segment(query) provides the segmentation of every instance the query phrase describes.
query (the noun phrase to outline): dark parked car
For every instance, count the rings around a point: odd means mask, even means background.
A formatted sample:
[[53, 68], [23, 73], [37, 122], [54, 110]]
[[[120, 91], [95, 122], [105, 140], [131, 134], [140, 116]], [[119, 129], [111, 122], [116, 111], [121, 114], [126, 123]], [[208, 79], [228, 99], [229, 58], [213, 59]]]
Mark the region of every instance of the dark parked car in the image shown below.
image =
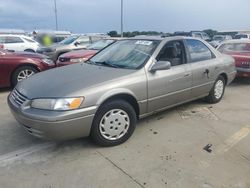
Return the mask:
[[0, 87], [5, 87], [14, 86], [20, 81], [38, 72], [40, 72], [55, 67], [55, 63], [46, 56], [40, 54], [25, 52], [13, 52], [5, 51], [0, 49]]
[[114, 39], [110, 38], [112, 39], [103, 39], [92, 44], [85, 49], [81, 50], [77, 50], [73, 51], [63, 54], [60, 56], [59, 57], [56, 64], [58, 65], [56, 66], [63, 66], [72, 64], [77, 63], [83, 62], [87, 60], [97, 53], [97, 52], [118, 40], [119, 39]]
[[155, 113], [177, 105], [201, 98], [205, 98], [210, 103], [217, 103], [222, 99], [226, 86], [234, 79], [236, 72], [233, 58], [222, 54], [202, 40], [182, 37], [148, 38], [133, 38], [118, 41], [100, 51], [87, 62], [62, 67], [33, 76], [19, 83], [8, 97], [8, 103], [13, 115], [29, 133], [37, 137], [42, 138], [64, 140], [82, 137], [90, 135], [98, 144], [106, 146], [118, 145], [126, 141], [133, 134], [137, 120]]
[[237, 76], [240, 77], [246, 77], [250, 78], [250, 40], [245, 40], [241, 39], [239, 40], [235, 40], [227, 41], [221, 44], [218, 48], [218, 50], [222, 53], [230, 55], [235, 59], [235, 63], [237, 71]]

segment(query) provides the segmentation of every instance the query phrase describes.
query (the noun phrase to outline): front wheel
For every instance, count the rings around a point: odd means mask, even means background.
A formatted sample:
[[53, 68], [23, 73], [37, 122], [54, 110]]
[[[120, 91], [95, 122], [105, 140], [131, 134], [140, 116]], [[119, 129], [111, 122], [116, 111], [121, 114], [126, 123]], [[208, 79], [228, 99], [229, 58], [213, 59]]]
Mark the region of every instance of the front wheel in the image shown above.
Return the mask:
[[208, 102], [213, 104], [214, 103], [218, 103], [222, 98], [224, 94], [225, 88], [226, 83], [224, 78], [223, 76], [219, 76], [216, 81], [212, 89], [209, 94], [206, 98], [206, 99]]
[[103, 146], [113, 146], [118, 145], [126, 141], [133, 133], [136, 126], [136, 114], [134, 109], [130, 104], [125, 101], [121, 100], [116, 100], [103, 104], [97, 112], [93, 121], [91, 133], [91, 136], [96, 143]]
[[29, 77], [38, 72], [34, 67], [30, 66], [23, 66], [18, 68], [17, 68], [13, 74], [12, 77], [12, 85], [13, 87], [17, 85], [16, 84], [20, 81]]

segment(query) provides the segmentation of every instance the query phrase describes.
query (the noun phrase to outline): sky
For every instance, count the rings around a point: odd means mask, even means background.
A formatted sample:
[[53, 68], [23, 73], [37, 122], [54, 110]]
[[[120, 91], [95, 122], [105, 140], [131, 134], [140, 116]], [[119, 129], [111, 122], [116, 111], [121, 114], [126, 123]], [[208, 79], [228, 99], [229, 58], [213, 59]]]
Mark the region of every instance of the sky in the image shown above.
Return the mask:
[[[224, 30], [250, 29], [250, 0], [162, 0], [124, 0], [124, 31], [160, 31], [164, 32], [185, 31], [195, 30], [214, 29], [219, 31]], [[103, 33], [113, 30], [120, 31], [120, 0], [57, 0], [58, 22], [59, 30], [66, 30], [78, 33], [102, 32]], [[54, 0], [0, 0], [0, 28], [17, 29], [22, 29], [31, 31], [35, 29], [55, 29]]]

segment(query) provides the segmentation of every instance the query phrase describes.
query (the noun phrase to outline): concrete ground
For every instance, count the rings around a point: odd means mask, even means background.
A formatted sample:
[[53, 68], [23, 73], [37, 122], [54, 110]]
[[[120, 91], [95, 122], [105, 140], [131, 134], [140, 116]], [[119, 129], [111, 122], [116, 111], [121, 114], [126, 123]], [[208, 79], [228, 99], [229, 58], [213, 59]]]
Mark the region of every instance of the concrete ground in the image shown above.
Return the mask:
[[[0, 188], [67, 188], [71, 187], [84, 188], [96, 188], [100, 187], [121, 188], [147, 187], [158, 188], [164, 187], [175, 188], [212, 188], [227, 188], [231, 187], [240, 188], [250, 188], [250, 104], [250, 80], [240, 79], [227, 87], [224, 99], [219, 104], [209, 105], [202, 101], [197, 101], [175, 108], [145, 119], [139, 122], [136, 130], [131, 138], [125, 143], [119, 146], [107, 148], [102, 148], [92, 143], [90, 139], [82, 139], [58, 143], [42, 141], [27, 134], [18, 124], [11, 115], [6, 104], [6, 98], [9, 92], [8, 90], [0, 90]], [[208, 144], [212, 144], [210, 153], [202, 149]]]

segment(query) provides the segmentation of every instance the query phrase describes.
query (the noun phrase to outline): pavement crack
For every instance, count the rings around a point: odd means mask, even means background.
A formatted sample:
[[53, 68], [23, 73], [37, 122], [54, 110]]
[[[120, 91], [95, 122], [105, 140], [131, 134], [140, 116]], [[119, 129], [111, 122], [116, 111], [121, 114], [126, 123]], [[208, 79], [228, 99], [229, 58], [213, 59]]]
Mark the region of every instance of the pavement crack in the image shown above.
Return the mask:
[[104, 158], [109, 162], [115, 167], [119, 170], [124, 174], [130, 178], [131, 180], [142, 188], [146, 188], [144, 186], [129, 174], [124, 170], [120, 167], [114, 162], [106, 156], [101, 153], [102, 152], [96, 151], [98, 154]]

